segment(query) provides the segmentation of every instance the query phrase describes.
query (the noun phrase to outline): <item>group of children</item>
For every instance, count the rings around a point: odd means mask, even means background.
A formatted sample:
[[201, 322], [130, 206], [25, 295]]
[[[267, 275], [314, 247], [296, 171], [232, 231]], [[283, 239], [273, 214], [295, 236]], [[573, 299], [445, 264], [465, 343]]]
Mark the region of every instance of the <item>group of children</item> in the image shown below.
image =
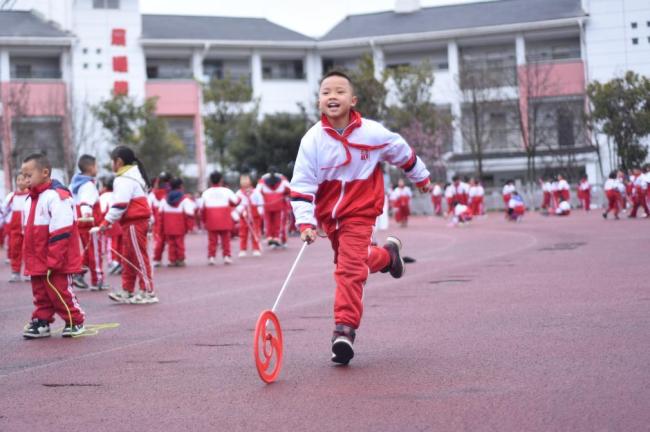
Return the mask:
[[209, 266], [216, 264], [217, 250], [220, 244], [224, 265], [233, 264], [231, 243], [233, 235], [239, 235], [239, 258], [247, 257], [250, 245], [254, 258], [262, 255], [262, 236], [266, 237], [269, 248], [286, 247], [289, 216], [289, 183], [284, 176], [273, 172], [263, 175], [255, 187], [249, 174], [240, 175], [240, 188], [236, 192], [225, 186], [223, 176], [220, 172], [215, 171], [210, 176], [210, 187], [204, 191], [196, 198], [184, 192], [182, 180], [171, 178], [163, 172], [155, 181], [155, 187], [149, 195], [149, 202], [153, 210], [154, 256], [154, 267], [162, 264], [164, 249], [168, 249], [169, 267], [185, 267], [185, 236], [192, 231], [205, 230], [208, 239], [207, 256]]
[[[439, 185], [432, 190], [427, 168], [401, 136], [386, 129], [379, 123], [363, 118], [354, 108], [357, 102], [353, 83], [345, 73], [334, 71], [325, 75], [320, 83], [318, 99], [322, 118], [303, 136], [295, 163], [291, 183], [274, 173], [264, 176], [255, 189], [248, 176], [242, 176], [237, 194], [225, 188], [220, 173], [210, 175], [211, 187], [194, 201], [182, 190], [182, 183], [161, 174], [151, 195], [146, 173], [131, 149], [119, 146], [111, 154], [115, 176], [111, 189], [99, 193], [94, 183], [94, 159], [81, 157], [79, 164], [80, 175], [72, 181], [72, 191], [50, 178], [51, 166], [44, 155], [32, 155], [25, 159], [21, 169], [25, 188], [16, 191], [25, 195], [22, 222], [24, 273], [31, 277], [35, 309], [31, 321], [23, 333], [26, 338], [50, 337], [49, 325], [57, 314], [65, 321], [64, 336], [74, 336], [84, 332], [84, 315], [72, 290], [73, 275], [80, 273], [83, 259], [91, 272], [91, 283], [99, 289], [107, 287], [99, 268], [92, 272], [104, 250], [121, 260], [122, 276], [121, 289], [111, 292], [110, 299], [123, 303], [148, 304], [157, 302], [147, 248], [147, 235], [152, 218], [155, 243], [154, 259], [159, 263], [165, 246], [169, 248], [170, 263], [176, 266], [184, 263], [184, 236], [197, 220], [209, 232], [208, 260], [213, 264], [218, 242], [222, 241], [224, 260], [231, 255], [226, 246], [235, 221], [239, 220], [243, 253], [250, 238], [254, 252], [259, 251], [262, 222], [270, 244], [275, 246], [283, 244], [283, 219], [289, 216], [285, 206], [288, 195], [301, 240], [309, 244], [318, 239], [317, 227], [322, 230], [332, 245], [335, 266], [334, 327], [331, 343], [332, 361], [346, 366], [354, 356], [353, 346], [363, 313], [363, 293], [369, 274], [381, 271], [399, 279], [406, 271], [401, 253], [402, 241], [390, 236], [382, 247], [373, 242], [373, 228], [385, 205], [384, 179], [381, 164], [385, 162], [401, 167], [406, 177], [423, 193], [431, 193], [435, 211], [440, 215], [443, 192], [451, 213], [459, 222], [483, 213], [483, 187], [476, 181], [461, 182], [457, 177], [443, 189]], [[389, 197], [401, 218], [408, 218], [410, 191], [401, 181]], [[504, 204], [516, 214], [518, 195], [512, 185], [504, 189]], [[558, 205], [569, 200], [568, 190], [559, 175], [556, 189]], [[644, 188], [636, 176], [634, 194], [647, 193], [647, 169]], [[135, 293], [136, 281], [141, 291]]]
[[646, 219], [650, 216], [649, 208], [650, 200], [650, 163], [642, 168], [634, 168], [627, 174], [621, 170], [611, 172], [604, 186], [608, 206], [602, 216], [607, 219], [610, 212], [613, 213], [615, 219], [619, 219], [620, 212], [631, 209], [628, 218], [636, 218], [640, 207], [644, 210]]

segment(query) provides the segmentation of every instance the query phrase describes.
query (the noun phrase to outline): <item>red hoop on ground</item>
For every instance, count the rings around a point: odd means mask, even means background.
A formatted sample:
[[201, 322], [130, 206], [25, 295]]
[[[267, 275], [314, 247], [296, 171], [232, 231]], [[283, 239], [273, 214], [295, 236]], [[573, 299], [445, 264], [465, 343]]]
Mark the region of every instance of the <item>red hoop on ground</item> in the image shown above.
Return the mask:
[[272, 310], [264, 310], [259, 317], [256, 326], [254, 340], [254, 354], [257, 370], [260, 377], [265, 383], [271, 383], [275, 381], [281, 371], [283, 352], [283, 342], [282, 333], [278, 318]]

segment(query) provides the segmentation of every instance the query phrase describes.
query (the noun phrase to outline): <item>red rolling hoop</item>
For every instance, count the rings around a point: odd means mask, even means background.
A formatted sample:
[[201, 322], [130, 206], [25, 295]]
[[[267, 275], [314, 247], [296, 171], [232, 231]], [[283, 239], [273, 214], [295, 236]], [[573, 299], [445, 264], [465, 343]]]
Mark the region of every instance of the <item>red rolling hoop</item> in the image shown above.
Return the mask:
[[260, 377], [265, 383], [271, 383], [275, 381], [281, 371], [283, 352], [283, 340], [282, 333], [278, 318], [272, 310], [264, 310], [259, 317], [256, 326], [254, 340], [254, 354], [257, 370]]

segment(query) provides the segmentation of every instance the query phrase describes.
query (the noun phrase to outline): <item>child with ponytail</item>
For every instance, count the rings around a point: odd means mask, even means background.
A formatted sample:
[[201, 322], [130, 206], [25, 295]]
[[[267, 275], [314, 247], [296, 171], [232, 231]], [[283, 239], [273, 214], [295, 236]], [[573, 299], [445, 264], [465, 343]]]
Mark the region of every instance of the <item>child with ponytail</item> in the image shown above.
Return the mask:
[[[159, 301], [154, 291], [151, 268], [147, 247], [147, 234], [152, 213], [148, 202], [147, 195], [150, 184], [145, 170], [142, 164], [131, 149], [125, 146], [118, 146], [111, 153], [113, 170], [116, 174], [113, 185], [113, 202], [101, 226], [96, 229], [107, 230], [113, 223], [120, 222], [123, 234], [123, 242], [122, 251], [111, 251], [123, 254], [122, 289], [109, 294], [110, 299], [119, 303], [134, 304], [151, 304]], [[140, 293], [135, 293], [135, 280], [139, 281]]]

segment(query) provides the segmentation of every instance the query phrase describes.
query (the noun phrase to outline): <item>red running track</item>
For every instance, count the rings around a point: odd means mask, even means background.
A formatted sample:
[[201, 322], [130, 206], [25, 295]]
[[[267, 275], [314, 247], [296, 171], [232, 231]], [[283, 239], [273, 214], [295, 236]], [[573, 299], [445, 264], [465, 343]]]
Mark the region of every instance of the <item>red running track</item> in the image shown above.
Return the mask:
[[[414, 218], [408, 228], [391, 230], [405, 241], [405, 253], [418, 259], [400, 282], [381, 274], [371, 276], [365, 296], [366, 311], [356, 344], [357, 355], [349, 368], [336, 368], [328, 361], [333, 290], [330, 246], [321, 239], [306, 251], [305, 258], [278, 311], [285, 334], [285, 360], [279, 382], [265, 386], [257, 376], [252, 357], [252, 330], [260, 311], [271, 306], [299, 245], [295, 239], [287, 251], [267, 252], [263, 258], [239, 260], [230, 267], [207, 267], [204, 257], [205, 237], [196, 235], [189, 237], [189, 266], [184, 269], [160, 269], [155, 276], [161, 303], [153, 306], [112, 305], [104, 293], [82, 292], [78, 295], [91, 324], [119, 322], [120, 328], [103, 330], [95, 336], [66, 340], [57, 336], [47, 340], [23, 341], [20, 333], [31, 312], [29, 285], [0, 283], [0, 431], [59, 431], [314, 430], [394, 431], [451, 430], [548, 431], [647, 430], [650, 420], [650, 294], [648, 283], [650, 220], [604, 221], [594, 212], [558, 218], [529, 214], [521, 224], [507, 223], [495, 214], [466, 228], [448, 228], [441, 219]], [[4, 266], [2, 280], [8, 279], [8, 266]]]

